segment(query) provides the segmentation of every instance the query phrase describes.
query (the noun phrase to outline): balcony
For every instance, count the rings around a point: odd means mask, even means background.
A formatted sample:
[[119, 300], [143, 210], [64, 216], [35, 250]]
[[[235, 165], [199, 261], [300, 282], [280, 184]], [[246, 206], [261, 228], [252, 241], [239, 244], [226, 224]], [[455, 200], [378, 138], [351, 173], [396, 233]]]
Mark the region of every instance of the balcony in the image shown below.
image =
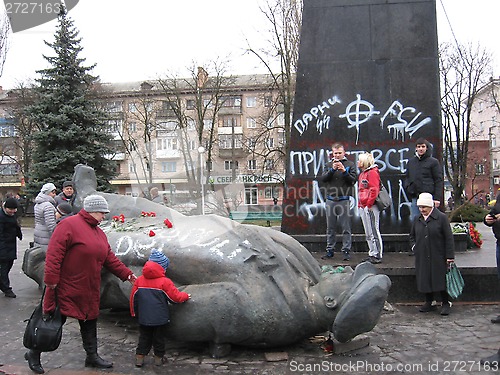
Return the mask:
[[[232, 148], [227, 148], [229, 149], [219, 149], [219, 151], [218, 156], [222, 158], [231, 158], [233, 155]], [[241, 147], [239, 148], [235, 148], [234, 151], [234, 157], [236, 158], [240, 158], [245, 157], [248, 155], [248, 151]]]
[[[217, 130], [218, 134], [221, 135], [232, 135], [233, 133], [233, 127], [218, 127]], [[234, 134], [243, 134], [243, 128], [241, 127], [234, 127]]]
[[242, 108], [240, 107], [221, 107], [219, 111], [219, 115], [237, 115], [242, 114]]
[[180, 158], [181, 156], [181, 152], [178, 150], [156, 150], [156, 158], [161, 159], [171, 159]]

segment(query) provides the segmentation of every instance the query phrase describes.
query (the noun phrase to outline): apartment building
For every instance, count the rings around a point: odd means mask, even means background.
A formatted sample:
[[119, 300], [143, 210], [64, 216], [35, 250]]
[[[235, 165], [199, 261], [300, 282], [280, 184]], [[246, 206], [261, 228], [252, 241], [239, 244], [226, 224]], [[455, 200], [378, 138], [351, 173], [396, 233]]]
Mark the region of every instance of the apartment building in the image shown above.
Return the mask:
[[[198, 76], [198, 81], [178, 80], [166, 82], [154, 81], [102, 84], [100, 101], [109, 118], [106, 125], [114, 139], [114, 154], [107, 156], [116, 162], [117, 177], [111, 182], [119, 194], [138, 196], [147, 195], [151, 187], [156, 186], [169, 204], [183, 203], [199, 199], [201, 191], [214, 206], [221, 203], [234, 211], [245, 206], [256, 209], [281, 202], [284, 173], [285, 122], [281, 107], [277, 105], [278, 93], [273, 87], [271, 77], [267, 75], [237, 76], [218, 81], [217, 85], [212, 83], [204, 70], [198, 70], [206, 76]], [[19, 191], [23, 185], [18, 165], [22, 162], [21, 154], [13, 152], [14, 160], [4, 157], [0, 166], [0, 190], [2, 194]], [[16, 138], [15, 120], [12, 115], [11, 107], [12, 95], [5, 91], [0, 98], [0, 141], [11, 142]]]
[[479, 192], [479, 195], [483, 195], [490, 194], [493, 200], [497, 194], [500, 183], [500, 85], [500, 79], [491, 79], [490, 82], [481, 88], [473, 103], [471, 114], [471, 124], [468, 161], [466, 195], [470, 197]]

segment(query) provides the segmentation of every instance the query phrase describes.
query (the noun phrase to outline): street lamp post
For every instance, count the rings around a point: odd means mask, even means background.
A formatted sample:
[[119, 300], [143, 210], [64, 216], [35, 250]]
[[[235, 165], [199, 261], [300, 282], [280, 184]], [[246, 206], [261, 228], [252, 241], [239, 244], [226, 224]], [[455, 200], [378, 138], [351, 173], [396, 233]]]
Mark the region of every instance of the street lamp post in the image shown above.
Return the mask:
[[205, 201], [204, 188], [204, 184], [203, 159], [203, 155], [205, 151], [205, 148], [201, 145], [198, 149], [199, 154], [200, 158], [200, 174], [201, 194], [201, 207], [202, 215], [205, 215]]

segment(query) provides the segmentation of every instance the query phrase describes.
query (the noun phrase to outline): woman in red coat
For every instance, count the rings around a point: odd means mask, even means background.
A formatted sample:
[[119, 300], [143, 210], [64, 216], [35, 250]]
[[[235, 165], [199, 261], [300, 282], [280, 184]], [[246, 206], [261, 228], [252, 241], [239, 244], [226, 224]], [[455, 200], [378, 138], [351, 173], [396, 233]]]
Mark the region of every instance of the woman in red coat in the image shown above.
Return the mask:
[[362, 220], [363, 225], [369, 250], [369, 257], [364, 260], [376, 264], [382, 263], [383, 245], [379, 225], [380, 211], [375, 202], [380, 190], [380, 175], [372, 154], [370, 153], [364, 153], [358, 156], [358, 167], [361, 171], [358, 178], [358, 204], [360, 216]]
[[[101, 195], [90, 195], [84, 199], [84, 208], [76, 215], [69, 217], [58, 224], [51, 237], [46, 255], [44, 282], [48, 288], [44, 300], [44, 313], [50, 313], [55, 308], [53, 290], [57, 289], [57, 298], [62, 316], [78, 319], [84, 348], [87, 354], [85, 362], [85, 367], [109, 368], [114, 365], [110, 362], [103, 360], [97, 353], [97, 320], [99, 313], [100, 299], [101, 271], [104, 267], [123, 281], [127, 280], [133, 284], [136, 278], [132, 271], [123, 264], [112, 251], [105, 234], [98, 226], [109, 211], [107, 202]], [[28, 360], [30, 369], [37, 373], [45, 373], [40, 363], [40, 351], [29, 350], [24, 357]]]

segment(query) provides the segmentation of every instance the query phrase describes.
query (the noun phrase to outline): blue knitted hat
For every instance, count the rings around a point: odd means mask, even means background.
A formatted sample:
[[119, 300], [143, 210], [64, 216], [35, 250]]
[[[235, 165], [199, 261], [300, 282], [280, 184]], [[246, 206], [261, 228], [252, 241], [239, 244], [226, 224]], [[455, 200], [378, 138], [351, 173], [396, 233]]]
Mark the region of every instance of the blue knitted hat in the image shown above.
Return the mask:
[[168, 267], [170, 262], [168, 257], [167, 257], [160, 251], [156, 249], [153, 249], [149, 258], [149, 261], [152, 261], [157, 263], [161, 266], [166, 270]]

